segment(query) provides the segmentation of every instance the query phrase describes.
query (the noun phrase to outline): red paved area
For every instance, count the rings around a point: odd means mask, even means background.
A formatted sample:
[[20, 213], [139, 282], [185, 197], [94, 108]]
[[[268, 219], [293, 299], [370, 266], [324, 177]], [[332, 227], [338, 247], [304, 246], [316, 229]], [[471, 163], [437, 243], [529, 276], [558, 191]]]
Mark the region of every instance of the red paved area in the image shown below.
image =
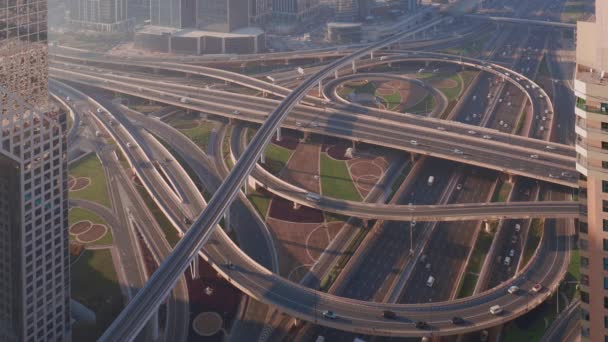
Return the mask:
[[83, 189], [90, 185], [90, 181], [91, 182], [89, 178], [79, 177], [77, 179], [76, 177], [75, 183], [70, 190], [73, 191], [78, 191]]
[[386, 151], [374, 147], [370, 147], [364, 144], [360, 144], [355, 154], [355, 158], [347, 161], [348, 167], [355, 186], [364, 199], [373, 188], [375, 184], [379, 181], [390, 164], [389, 160], [392, 156], [386, 156]]
[[[241, 292], [219, 276], [215, 270], [204, 260], [200, 258], [199, 263], [199, 271], [200, 275], [199, 279], [192, 280], [190, 269], [185, 273], [188, 289], [190, 312], [190, 329], [188, 341], [218, 342], [223, 340], [221, 332], [215, 335], [208, 337], [203, 337], [196, 334], [192, 328], [192, 321], [199, 313], [204, 312], [211, 311], [219, 313], [224, 318], [225, 326], [229, 326], [229, 322], [233, 319], [236, 314], [241, 295]], [[207, 295], [205, 291], [206, 286], [214, 290], [211, 295]]]
[[271, 141], [275, 145], [283, 147], [290, 150], [295, 150], [297, 147], [299, 143], [299, 133], [291, 131], [284, 129], [282, 129], [281, 133], [281, 141], [276, 140], [276, 133], [273, 137]]
[[316, 193], [320, 192], [319, 176], [320, 170], [319, 159], [320, 147], [318, 144], [308, 143], [303, 143], [298, 145], [295, 151], [289, 160], [286, 166], [281, 172], [281, 178], [286, 181], [292, 184], [312, 192]]
[[85, 232], [90, 229], [91, 225], [91, 222], [87, 221], [80, 221], [70, 226], [69, 230], [70, 234], [76, 235], [81, 234]]
[[319, 223], [324, 221], [324, 217], [322, 211], [304, 206], [302, 206], [298, 209], [293, 209], [293, 202], [280, 198], [275, 196], [271, 201], [268, 217], [289, 222], [314, 223]]
[[89, 230], [83, 233], [78, 235], [77, 238], [80, 241], [84, 243], [88, 243], [96, 241], [100, 239], [107, 233], [107, 229], [105, 225], [95, 224], [94, 223]]
[[326, 248], [337, 232], [342, 226], [342, 222], [337, 222], [329, 224], [285, 222], [269, 218], [267, 221], [277, 245], [279, 256], [279, 267], [281, 275], [288, 278], [293, 281], [299, 281], [316, 259]]

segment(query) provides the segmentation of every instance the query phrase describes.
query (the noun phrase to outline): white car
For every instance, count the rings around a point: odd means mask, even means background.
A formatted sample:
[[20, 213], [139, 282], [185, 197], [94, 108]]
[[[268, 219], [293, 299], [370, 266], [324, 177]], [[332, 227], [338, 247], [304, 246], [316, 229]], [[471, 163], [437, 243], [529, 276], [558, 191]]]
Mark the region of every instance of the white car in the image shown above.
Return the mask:
[[493, 315], [498, 315], [502, 313], [502, 307], [499, 305], [495, 305], [490, 308], [490, 313]]
[[515, 253], [514, 249], [511, 249], [508, 254], [510, 257], [514, 257]]
[[453, 152], [456, 154], [462, 155], [463, 153], [464, 152], [458, 149], [454, 149]]
[[519, 287], [514, 285], [508, 288], [508, 293], [511, 294], [515, 294], [519, 291]]
[[483, 139], [490, 140], [492, 139], [492, 137], [488, 135], [483, 135]]
[[515, 224], [515, 232], [519, 233], [521, 230], [521, 225], [519, 224]]
[[471, 130], [470, 130], [469, 129], [468, 134], [474, 135], [478, 132]]
[[531, 156], [530, 154], [530, 158], [534, 159], [538, 159], [540, 157], [536, 154], [532, 154]]
[[440, 126], [439, 125], [436, 129], [440, 131], [445, 131], [446, 129], [444, 127]]
[[418, 145], [418, 142], [416, 140], [412, 140], [411, 139], [410, 144], [414, 145]]
[[504, 258], [503, 264], [506, 266], [510, 266], [511, 261], [511, 257], [508, 256]]

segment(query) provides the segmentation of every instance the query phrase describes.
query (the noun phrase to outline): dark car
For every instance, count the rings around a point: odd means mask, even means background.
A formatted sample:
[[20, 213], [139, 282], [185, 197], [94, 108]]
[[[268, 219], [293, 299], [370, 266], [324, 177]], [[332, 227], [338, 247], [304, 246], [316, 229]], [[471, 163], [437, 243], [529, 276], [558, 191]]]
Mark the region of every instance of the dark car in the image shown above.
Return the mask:
[[463, 318], [459, 317], [454, 317], [451, 319], [451, 323], [455, 325], [461, 325], [465, 323], [465, 320]]
[[428, 329], [429, 327], [428, 323], [424, 321], [418, 321], [415, 323], [415, 327], [418, 329]]
[[395, 312], [389, 310], [385, 310], [384, 312], [383, 310], [383, 317], [387, 319], [396, 319], [397, 316]]

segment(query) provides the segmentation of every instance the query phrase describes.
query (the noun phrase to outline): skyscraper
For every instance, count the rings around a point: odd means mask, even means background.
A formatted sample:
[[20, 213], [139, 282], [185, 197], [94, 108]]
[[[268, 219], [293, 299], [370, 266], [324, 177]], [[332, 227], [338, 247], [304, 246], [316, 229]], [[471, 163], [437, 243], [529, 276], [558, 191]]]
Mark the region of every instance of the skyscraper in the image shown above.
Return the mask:
[[576, 73], [574, 84], [576, 99], [576, 130], [577, 169], [580, 173], [579, 194], [582, 209], [579, 227], [579, 245], [581, 252], [581, 333], [583, 340], [594, 341], [608, 341], [608, 335], [608, 121], [608, 0], [596, 0], [596, 22], [579, 22], [577, 29]]
[[65, 142], [63, 130], [65, 124], [49, 106], [47, 86], [47, 9], [46, 0], [0, 0], [0, 244], [0, 341], [62, 341], [67, 339], [70, 333], [69, 296], [69, 266], [67, 222], [67, 208]]
[[195, 23], [196, 5], [196, 0], [150, 0], [150, 16], [151, 24], [156, 26], [178, 28], [194, 27]]
[[197, 0], [197, 28], [205, 30], [219, 32], [231, 32], [235, 30], [249, 25], [250, 0]]
[[115, 31], [128, 27], [128, 9], [127, 0], [70, 0], [68, 4], [69, 12], [69, 17], [71, 22], [79, 25], [104, 31]]

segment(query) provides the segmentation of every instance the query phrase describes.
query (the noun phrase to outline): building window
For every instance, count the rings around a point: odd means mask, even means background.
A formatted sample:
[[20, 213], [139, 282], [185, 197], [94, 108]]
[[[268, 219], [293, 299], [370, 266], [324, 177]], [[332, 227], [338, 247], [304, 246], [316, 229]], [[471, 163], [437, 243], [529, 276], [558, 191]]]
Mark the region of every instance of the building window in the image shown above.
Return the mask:
[[[585, 257], [581, 257], [581, 267], [584, 268], [588, 268], [589, 266], [589, 258]], [[606, 260], [604, 260], [604, 266], [605, 264], [606, 265]], [[606, 266], [605, 266], [603, 267], [605, 268]], [[608, 259], [607, 257], [606, 259]]]
[[608, 291], [608, 277], [604, 277], [604, 289], [607, 289]]
[[589, 250], [588, 249], [588, 241], [585, 239], [579, 239], [579, 246], [580, 250], [585, 251]]
[[583, 291], [580, 292], [581, 301], [588, 304], [589, 302], [589, 296], [587, 292]]
[[603, 258], [603, 269], [607, 271], [608, 271], [608, 258]]
[[603, 239], [603, 249], [604, 251], [608, 251], [608, 239]]
[[589, 313], [587, 310], [581, 309], [580, 314], [581, 312], [581, 319], [586, 320], [584, 321], [589, 321], [590, 318]]
[[607, 150], [608, 150], [608, 142], [601, 141], [603, 142], [601, 143], [602, 149]]
[[604, 316], [604, 325], [605, 329], [608, 329], [608, 316]]
[[602, 209], [604, 212], [608, 212], [608, 201], [606, 200], [602, 200]]
[[604, 180], [602, 180], [602, 190], [604, 193], [608, 193], [608, 182]]
[[588, 275], [584, 274], [581, 274], [581, 281], [580, 281], [582, 285], [588, 286], [589, 280], [589, 279]]
[[580, 222], [579, 220], [579, 232], [587, 234], [588, 232], [588, 224], [585, 222]]

